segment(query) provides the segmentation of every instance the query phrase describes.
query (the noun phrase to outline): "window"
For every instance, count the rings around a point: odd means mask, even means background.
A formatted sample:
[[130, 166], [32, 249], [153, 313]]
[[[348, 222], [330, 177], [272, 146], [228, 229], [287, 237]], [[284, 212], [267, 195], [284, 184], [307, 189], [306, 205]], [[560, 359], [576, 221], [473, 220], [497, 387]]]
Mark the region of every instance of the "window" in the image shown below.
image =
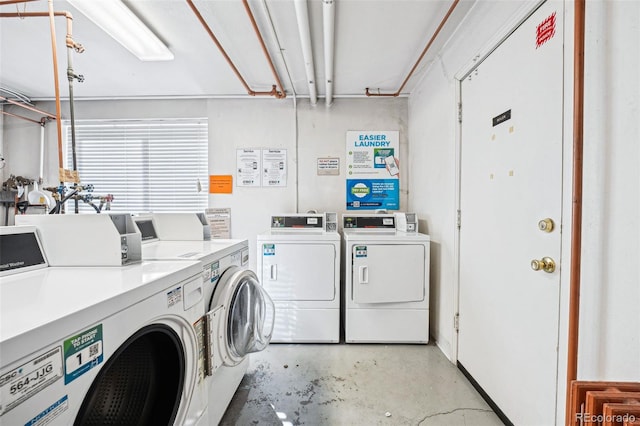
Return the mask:
[[[207, 208], [208, 158], [208, 128], [207, 119], [135, 120], [75, 120], [77, 170], [83, 185], [93, 185], [93, 197], [113, 195], [111, 210], [121, 212], [202, 211]], [[64, 125], [66, 148], [66, 169], [72, 169], [71, 130], [70, 122], [66, 121]], [[79, 206], [81, 212], [96, 212], [89, 204], [80, 201]], [[67, 203], [67, 211], [73, 211], [73, 207]], [[94, 198], [94, 204], [98, 205], [100, 201]]]

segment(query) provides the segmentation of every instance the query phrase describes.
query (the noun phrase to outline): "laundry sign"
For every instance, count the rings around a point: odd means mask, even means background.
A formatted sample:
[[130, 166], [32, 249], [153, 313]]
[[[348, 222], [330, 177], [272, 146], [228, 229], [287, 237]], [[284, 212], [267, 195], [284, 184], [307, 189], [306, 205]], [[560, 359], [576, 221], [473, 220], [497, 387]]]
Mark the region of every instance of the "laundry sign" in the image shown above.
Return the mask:
[[367, 246], [356, 246], [354, 247], [355, 257], [358, 258], [366, 258], [367, 256]]
[[103, 334], [102, 323], [95, 326], [65, 340], [63, 344], [65, 373], [65, 385], [71, 382], [81, 376], [85, 373], [103, 362]]
[[346, 204], [347, 210], [376, 210], [380, 209], [393, 210], [399, 210], [399, 178], [400, 174], [399, 161], [399, 131], [347, 131], [346, 136]]
[[246, 148], [236, 150], [236, 185], [244, 187], [287, 187], [287, 150], [274, 148]]
[[263, 256], [275, 256], [275, 244], [263, 244]]

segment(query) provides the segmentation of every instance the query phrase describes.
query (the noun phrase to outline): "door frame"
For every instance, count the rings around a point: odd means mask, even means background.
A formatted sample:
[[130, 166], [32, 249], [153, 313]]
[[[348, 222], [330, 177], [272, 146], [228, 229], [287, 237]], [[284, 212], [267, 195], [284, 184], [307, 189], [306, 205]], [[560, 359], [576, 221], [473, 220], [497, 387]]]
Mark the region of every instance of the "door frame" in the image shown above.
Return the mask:
[[[570, 268], [562, 266], [571, 264], [571, 227], [572, 193], [573, 149], [572, 144], [567, 142], [573, 140], [573, 128], [571, 124], [573, 115], [573, 85], [569, 83], [573, 82], [574, 13], [573, 0], [558, 0], [563, 10], [564, 23], [563, 38], [564, 49], [563, 58], [563, 128], [562, 165], [561, 238], [561, 257], [560, 274], [559, 315], [556, 408], [556, 425], [564, 425], [565, 415], [566, 376], [568, 341], [568, 325]], [[461, 206], [461, 181], [462, 121], [461, 113], [462, 97], [462, 82], [504, 41], [547, 0], [531, 0], [520, 7], [509, 20], [497, 31], [495, 36], [455, 74], [455, 112], [457, 119], [455, 131], [455, 204], [453, 212], [456, 216], [454, 223], [454, 243], [453, 260], [454, 264], [453, 309], [454, 318], [452, 332], [451, 359], [455, 364], [458, 360], [458, 339], [457, 320], [459, 312], [460, 276], [460, 246], [461, 230], [458, 223]]]

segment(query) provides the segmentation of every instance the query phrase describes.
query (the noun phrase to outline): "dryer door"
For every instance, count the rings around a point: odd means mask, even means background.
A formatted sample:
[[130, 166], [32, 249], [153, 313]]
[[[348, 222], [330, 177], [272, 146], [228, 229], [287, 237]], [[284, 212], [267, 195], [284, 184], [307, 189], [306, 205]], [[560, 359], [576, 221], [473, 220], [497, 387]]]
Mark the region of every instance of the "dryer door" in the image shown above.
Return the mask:
[[273, 330], [275, 309], [273, 302], [260, 284], [254, 272], [235, 266], [227, 270], [221, 277], [214, 292], [210, 306], [210, 312], [221, 308], [223, 312], [218, 328], [218, 335], [216, 341], [222, 343], [217, 345], [224, 364], [235, 365], [250, 353], [257, 352], [265, 349], [271, 340]]
[[423, 301], [426, 296], [426, 284], [425, 265], [426, 253], [425, 246], [421, 244], [355, 244], [352, 249], [353, 270], [352, 283], [352, 295], [354, 303], [392, 303], [415, 302]]

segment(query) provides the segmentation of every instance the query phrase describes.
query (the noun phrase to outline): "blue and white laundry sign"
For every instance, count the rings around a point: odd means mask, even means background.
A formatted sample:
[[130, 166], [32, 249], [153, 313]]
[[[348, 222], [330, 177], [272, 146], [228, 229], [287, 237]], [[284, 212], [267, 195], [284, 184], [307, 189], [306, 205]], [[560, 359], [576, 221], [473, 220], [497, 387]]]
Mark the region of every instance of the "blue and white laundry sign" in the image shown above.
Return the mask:
[[346, 193], [346, 204], [347, 210], [374, 210], [379, 209], [400, 210], [399, 195], [399, 131], [347, 131], [346, 136], [346, 166], [347, 170]]
[[355, 252], [355, 257], [358, 258], [366, 258], [367, 256], [367, 246], [355, 246], [354, 250]]
[[398, 210], [400, 202], [399, 197], [399, 179], [347, 179], [346, 185], [347, 201], [347, 210], [374, 210], [379, 209]]
[[263, 244], [263, 256], [275, 256], [275, 244]]
[[103, 338], [102, 323], [95, 326], [65, 340], [63, 344], [65, 367], [65, 385], [71, 382], [85, 373], [103, 362]]

